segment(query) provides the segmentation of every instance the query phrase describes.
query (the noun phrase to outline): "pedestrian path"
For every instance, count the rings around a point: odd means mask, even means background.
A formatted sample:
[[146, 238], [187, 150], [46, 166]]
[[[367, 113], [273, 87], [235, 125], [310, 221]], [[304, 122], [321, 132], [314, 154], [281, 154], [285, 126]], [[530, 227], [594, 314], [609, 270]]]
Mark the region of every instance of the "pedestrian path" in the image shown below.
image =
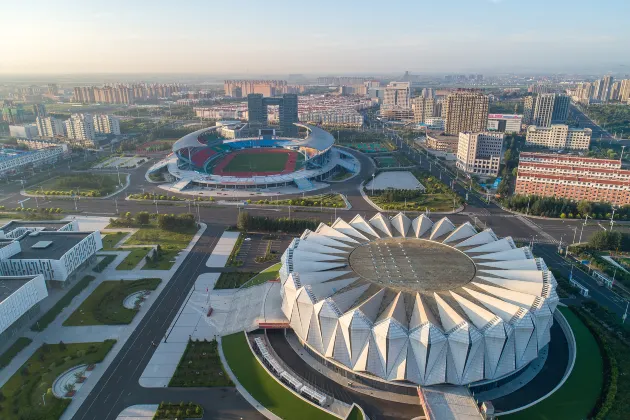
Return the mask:
[[137, 405], [131, 406], [125, 409], [118, 415], [116, 420], [152, 420], [159, 406], [156, 404], [144, 404], [142, 405]]
[[224, 267], [227, 263], [229, 258], [241, 232], [225, 231], [216, 245], [206, 264], [207, 267], [215, 267], [213, 268]]

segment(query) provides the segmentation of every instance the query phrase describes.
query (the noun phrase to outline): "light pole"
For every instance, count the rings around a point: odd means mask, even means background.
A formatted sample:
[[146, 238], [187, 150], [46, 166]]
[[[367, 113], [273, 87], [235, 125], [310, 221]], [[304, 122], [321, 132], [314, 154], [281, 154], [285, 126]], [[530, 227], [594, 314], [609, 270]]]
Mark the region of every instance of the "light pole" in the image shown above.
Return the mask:
[[119, 186], [123, 186], [122, 185], [120, 177], [119, 166], [117, 166], [116, 165], [117, 171]]
[[616, 210], [614, 206], [612, 208], [612, 212], [610, 222], [610, 232], [612, 232], [614, 224], [614, 215]]
[[157, 201], [157, 199], [154, 199], [154, 202], [156, 210], [156, 214], [159, 214], [158, 206]]
[[374, 194], [374, 181], [375, 175], [373, 172], [372, 177], [372, 197]]
[[528, 194], [528, 201], [527, 206], [526, 215], [529, 215], [529, 209], [531, 197]]
[[120, 213], [119, 212], [117, 203], [117, 199], [114, 199], [116, 208], [116, 214]]
[[573, 240], [572, 245], [576, 243], [575, 242], [577, 231], [577, 227], [574, 227], [574, 236]]

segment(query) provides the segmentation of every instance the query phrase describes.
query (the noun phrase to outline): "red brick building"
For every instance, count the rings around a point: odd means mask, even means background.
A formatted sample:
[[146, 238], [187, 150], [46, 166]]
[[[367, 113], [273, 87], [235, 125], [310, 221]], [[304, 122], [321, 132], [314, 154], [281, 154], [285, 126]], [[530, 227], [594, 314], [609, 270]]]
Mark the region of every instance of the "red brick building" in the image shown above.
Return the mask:
[[630, 204], [630, 170], [621, 170], [621, 160], [587, 158], [577, 156], [524, 152], [520, 155], [515, 193], [521, 195], [532, 195], [567, 198], [572, 200], [603, 201], [618, 205], [625, 205]]

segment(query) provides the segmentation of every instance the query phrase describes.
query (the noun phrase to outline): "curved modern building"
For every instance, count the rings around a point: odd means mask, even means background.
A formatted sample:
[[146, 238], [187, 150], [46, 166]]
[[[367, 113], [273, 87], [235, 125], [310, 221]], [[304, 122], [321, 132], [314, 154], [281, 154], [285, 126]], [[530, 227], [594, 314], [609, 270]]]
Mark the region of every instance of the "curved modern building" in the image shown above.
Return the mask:
[[[216, 188], [265, 188], [292, 185], [302, 188], [311, 188], [311, 181], [321, 181], [335, 173], [337, 167], [341, 166], [352, 172], [358, 170], [356, 163], [351, 154], [333, 147], [335, 140], [331, 134], [319, 127], [297, 123], [292, 124], [306, 132], [305, 137], [278, 137], [274, 135], [261, 135], [257, 137], [230, 139], [221, 138], [219, 130], [223, 125], [202, 129], [188, 134], [173, 144], [171, 156], [150, 167], [149, 173], [159, 171], [166, 167], [169, 173], [184, 186], [190, 183], [200, 186]], [[288, 173], [284, 172], [233, 176], [212, 173], [212, 166], [231, 153], [251, 150], [261, 152], [268, 152], [280, 149], [295, 151], [303, 156], [304, 164], [300, 169]]]
[[338, 218], [331, 226], [322, 224], [314, 231], [306, 230], [299, 239], [294, 239], [282, 256], [281, 281], [282, 309], [291, 327], [305, 346], [327, 360], [354, 372], [391, 381], [404, 381], [424, 385], [447, 383], [460, 385], [503, 378], [528, 365], [549, 342], [553, 315], [557, 304], [556, 281], [542, 259], [534, 258], [528, 247], [517, 247], [511, 237], [498, 238], [490, 228], [479, 232], [468, 222], [457, 227], [446, 217], [434, 222], [424, 214], [412, 220], [402, 213], [391, 218], [379, 213], [367, 221], [358, 215], [348, 222]]

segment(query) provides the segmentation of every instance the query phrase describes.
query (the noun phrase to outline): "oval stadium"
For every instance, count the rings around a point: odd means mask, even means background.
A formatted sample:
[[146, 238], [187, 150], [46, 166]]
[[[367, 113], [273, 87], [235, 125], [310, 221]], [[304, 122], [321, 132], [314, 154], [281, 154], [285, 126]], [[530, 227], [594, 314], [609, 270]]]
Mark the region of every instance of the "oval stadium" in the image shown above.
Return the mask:
[[558, 300], [555, 279], [542, 259], [533, 257], [529, 247], [517, 247], [511, 237], [498, 238], [491, 229], [477, 231], [469, 222], [456, 226], [446, 217], [435, 221], [423, 214], [412, 220], [402, 213], [391, 218], [379, 213], [368, 220], [358, 215], [348, 222], [338, 218], [331, 226], [322, 223], [315, 231], [306, 230], [300, 237], [293, 240], [282, 256], [280, 269], [282, 310], [303, 346], [320, 358], [358, 374], [383, 380], [424, 385], [449, 384], [464, 385], [502, 379], [527, 366], [550, 341], [550, 329]]
[[243, 124], [239, 122], [227, 122], [193, 132], [186, 135], [173, 144], [171, 155], [151, 167], [148, 174], [166, 170], [176, 181], [173, 187], [180, 191], [191, 185], [195, 186], [222, 189], [263, 189], [277, 187], [295, 187], [300, 190], [310, 190], [315, 189], [314, 183], [323, 181], [337, 173], [341, 168], [353, 172], [358, 170], [358, 162], [348, 153], [333, 146], [336, 139], [329, 133], [318, 127], [299, 123], [295, 123], [297, 135], [290, 137], [277, 136], [274, 129], [260, 129], [257, 137], [226, 139], [221, 133], [226, 129], [236, 129]]

